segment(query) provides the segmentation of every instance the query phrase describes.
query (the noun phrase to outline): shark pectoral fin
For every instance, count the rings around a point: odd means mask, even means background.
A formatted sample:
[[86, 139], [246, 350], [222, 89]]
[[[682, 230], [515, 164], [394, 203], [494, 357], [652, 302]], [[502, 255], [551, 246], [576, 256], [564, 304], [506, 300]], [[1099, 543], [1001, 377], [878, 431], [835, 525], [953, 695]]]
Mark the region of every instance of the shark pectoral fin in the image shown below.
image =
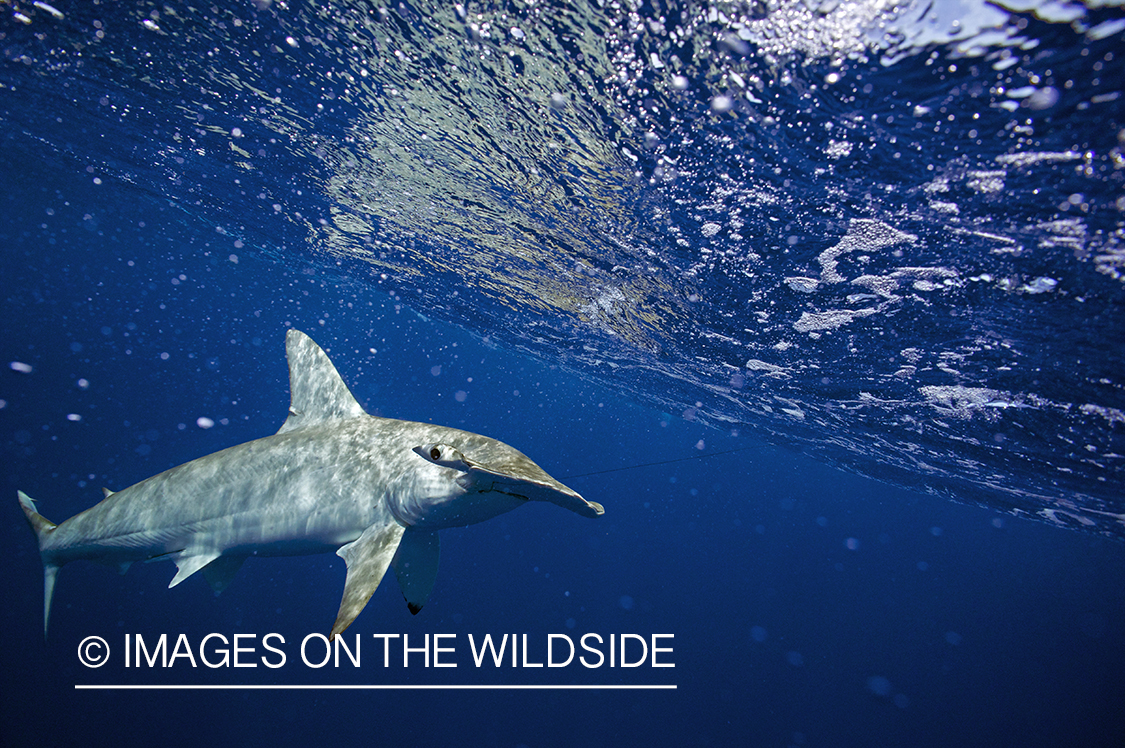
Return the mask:
[[202, 568], [202, 573], [216, 595], [222, 592], [229, 584], [244, 562], [246, 557], [240, 556], [222, 555]]
[[330, 640], [345, 630], [360, 613], [380, 583], [397, 550], [405, 528], [392, 520], [386, 524], [372, 525], [355, 541], [341, 547], [336, 553], [346, 561], [347, 575], [339, 612], [331, 630]]
[[427, 601], [435, 583], [439, 560], [440, 550], [439, 538], [437, 532], [408, 528], [404, 533], [392, 563], [398, 582], [411, 613], [416, 615]]
[[175, 587], [187, 578], [220, 557], [221, 551], [209, 549], [189, 549], [181, 551], [173, 557], [178, 569], [177, 573], [169, 584], [169, 588]]

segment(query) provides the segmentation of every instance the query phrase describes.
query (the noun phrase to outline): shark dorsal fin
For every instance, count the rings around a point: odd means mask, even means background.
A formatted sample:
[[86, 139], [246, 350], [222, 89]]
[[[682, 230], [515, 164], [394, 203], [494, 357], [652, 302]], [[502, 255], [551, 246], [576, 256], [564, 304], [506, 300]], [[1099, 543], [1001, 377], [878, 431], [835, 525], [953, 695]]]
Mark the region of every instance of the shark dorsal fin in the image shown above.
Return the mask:
[[291, 328], [287, 334], [287, 353], [290, 377], [291, 401], [288, 417], [278, 433], [284, 433], [328, 421], [354, 418], [365, 413], [345, 384], [326, 354], [313, 340], [303, 333]]

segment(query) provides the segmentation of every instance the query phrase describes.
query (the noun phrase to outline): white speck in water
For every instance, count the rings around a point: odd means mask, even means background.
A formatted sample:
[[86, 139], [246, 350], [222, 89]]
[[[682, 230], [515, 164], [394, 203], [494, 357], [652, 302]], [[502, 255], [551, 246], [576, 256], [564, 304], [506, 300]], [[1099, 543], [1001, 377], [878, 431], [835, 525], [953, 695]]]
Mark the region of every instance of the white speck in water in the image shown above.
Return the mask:
[[56, 8], [41, 0], [35, 0], [33, 6], [49, 14], [57, 20], [61, 20], [64, 18], [64, 14]]
[[1020, 290], [1026, 293], [1034, 295], [1054, 291], [1058, 284], [1058, 281], [1052, 278], [1043, 276], [1045, 277], [1038, 277], [1021, 287]]
[[718, 95], [713, 97], [710, 104], [712, 111], [719, 113], [724, 113], [730, 111], [733, 105], [733, 100], [731, 97], [724, 95]]
[[1058, 101], [1060, 97], [1059, 91], [1053, 87], [1048, 86], [1037, 90], [1029, 96], [1026, 102], [1027, 106], [1034, 110], [1043, 110], [1053, 107]]

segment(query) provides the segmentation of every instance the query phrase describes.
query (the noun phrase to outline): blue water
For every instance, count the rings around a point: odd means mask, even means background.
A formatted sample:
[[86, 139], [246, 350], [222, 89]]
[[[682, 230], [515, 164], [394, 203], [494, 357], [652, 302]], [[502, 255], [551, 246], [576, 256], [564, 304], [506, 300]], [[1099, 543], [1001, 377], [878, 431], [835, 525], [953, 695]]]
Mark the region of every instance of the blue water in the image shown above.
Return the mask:
[[[134, 3], [23, 3], [0, 6], [0, 249], [3, 253], [0, 421], [5, 490], [2, 741], [57, 745], [308, 744], [317, 740], [480, 745], [1120, 745], [1125, 681], [1124, 449], [1125, 125], [1121, 5], [1022, 3], [1023, 11], [973, 3], [782, 2], [765, 4], [320, 4], [259, 1], [196, 7]], [[335, 555], [250, 560], [219, 598], [198, 578], [167, 591], [172, 564], [141, 564], [122, 577], [96, 564], [73, 564], [60, 573], [49, 640], [41, 637], [41, 566], [14, 492], [24, 490], [57, 522], [162, 469], [277, 430], [289, 404], [283, 333], [292, 326], [315, 337], [369, 413], [456, 426], [505, 440], [607, 510], [594, 521], [542, 504], [443, 535], [441, 572], [429, 604], [413, 617], [388, 579], [347, 633], [362, 637], [363, 665], [311, 668], [299, 662], [299, 641], [332, 625], [345, 573]], [[550, 634], [671, 634], [673, 668], [474, 667], [467, 636], [526, 634], [538, 662]], [[273, 633], [286, 639], [282, 668], [124, 667], [123, 639]], [[93, 684], [677, 685], [676, 690], [86, 691]], [[454, 635], [456, 668], [384, 666], [375, 634]], [[95, 634], [111, 645], [109, 664], [89, 670], [75, 656], [80, 641]]]

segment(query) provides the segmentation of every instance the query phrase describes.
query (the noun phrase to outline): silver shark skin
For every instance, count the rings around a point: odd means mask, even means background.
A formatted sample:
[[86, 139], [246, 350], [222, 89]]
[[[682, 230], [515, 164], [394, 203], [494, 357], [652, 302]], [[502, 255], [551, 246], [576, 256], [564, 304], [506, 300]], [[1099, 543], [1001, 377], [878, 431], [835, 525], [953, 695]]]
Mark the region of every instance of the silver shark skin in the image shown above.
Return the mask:
[[44, 568], [44, 631], [46, 635], [56, 575], [60, 567], [74, 560], [90, 560], [117, 566], [123, 573], [133, 562], [169, 558], [179, 567], [168, 587], [172, 588], [199, 570], [216, 591], [224, 589], [247, 556], [302, 555], [334, 551], [346, 561], [347, 573], [341, 606], [331, 632], [332, 638], [356, 619], [391, 565], [411, 611], [417, 614], [432, 590], [439, 558], [438, 529], [478, 523], [531, 501], [549, 501], [588, 518], [603, 515], [603, 508], [555, 480], [522, 453], [497, 440], [453, 428], [370, 416], [363, 411], [322, 349], [305, 334], [291, 329], [286, 336], [292, 398], [289, 416], [277, 434], [222, 450], [166, 471], [106, 497], [102, 502], [56, 526], [37, 512], [32, 498], [18, 491], [20, 504], [37, 535]]

